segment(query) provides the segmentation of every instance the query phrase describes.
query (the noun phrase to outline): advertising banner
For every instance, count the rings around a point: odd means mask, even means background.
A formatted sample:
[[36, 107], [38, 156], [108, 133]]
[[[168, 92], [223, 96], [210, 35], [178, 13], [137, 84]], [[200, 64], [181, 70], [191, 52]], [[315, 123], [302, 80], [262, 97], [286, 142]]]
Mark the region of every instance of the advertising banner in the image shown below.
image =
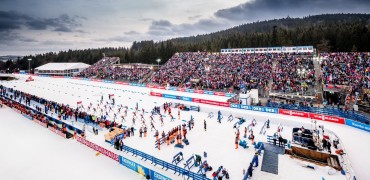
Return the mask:
[[169, 87], [168, 90], [175, 91], [179, 90], [175, 87]]
[[83, 144], [91, 148], [96, 151], [97, 151], [106, 156], [118, 162], [119, 162], [119, 156], [116, 154], [98, 145], [87, 140], [86, 139], [79, 136], [76, 136], [76, 140], [82, 144]]
[[241, 109], [240, 106], [240, 104], [232, 104], [231, 102], [230, 107], [231, 108]]
[[128, 85], [130, 83], [118, 81], [115, 81], [115, 84], [126, 85]]
[[171, 180], [171, 179], [150, 169], [135, 162], [121, 156], [119, 156], [119, 163], [124, 166], [138, 173], [139, 174], [144, 176], [149, 175], [151, 180]]
[[157, 89], [160, 89], [165, 90], [167, 88], [163, 86], [164, 87], [160, 86], [156, 86]]
[[180, 100], [187, 101], [188, 101], [192, 102], [192, 98], [190, 97], [179, 96]]
[[214, 95], [214, 92], [212, 91], [204, 91], [204, 94], [213, 95]]
[[214, 92], [214, 95], [219, 96], [225, 96], [225, 93], [223, 92]]
[[194, 93], [194, 89], [186, 89], [185, 91], [189, 93]]
[[264, 112], [270, 113], [274, 113], [277, 114], [278, 113], [278, 109], [276, 108], [264, 107]]
[[323, 120], [326, 121], [337, 123], [341, 124], [345, 124], [345, 120], [344, 118], [331, 116], [324, 115], [323, 118], [324, 116]]
[[177, 88], [177, 90], [182, 92], [186, 92], [186, 89], [184, 88]]
[[193, 92], [200, 94], [204, 94], [204, 91], [202, 90], [196, 90]]
[[365, 131], [370, 132], [370, 125], [365, 124], [355, 121], [349, 119], [345, 119], [345, 124], [352, 127], [360, 129]]
[[162, 97], [162, 94], [161, 93], [151, 92], [150, 93], [151, 96]]
[[240, 105], [240, 109], [251, 110], [252, 110], [252, 106], [246, 105]]
[[175, 99], [179, 99], [179, 97], [174, 95], [166, 94], [162, 94], [162, 97], [165, 98]]
[[279, 109], [279, 114], [289, 115], [292, 116], [303, 117], [307, 118], [309, 117], [309, 113], [305, 112], [297, 111], [289, 110]]
[[231, 93], [226, 93], [225, 96], [228, 97], [234, 97], [236, 95]]

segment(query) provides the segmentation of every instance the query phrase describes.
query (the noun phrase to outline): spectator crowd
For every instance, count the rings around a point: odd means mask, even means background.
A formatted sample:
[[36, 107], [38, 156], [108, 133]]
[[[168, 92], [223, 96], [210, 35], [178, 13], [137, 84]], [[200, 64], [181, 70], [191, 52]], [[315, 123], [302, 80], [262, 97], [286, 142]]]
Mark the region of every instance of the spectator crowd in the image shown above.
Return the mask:
[[90, 78], [96, 78], [110, 80], [119, 80], [134, 81], [138, 81], [142, 79], [145, 75], [149, 74], [151, 70], [148, 68], [141, 68], [134, 66], [131, 68], [127, 68], [123, 67], [114, 64], [118, 61], [119, 61], [119, 57], [104, 57], [104, 58], [100, 60], [96, 63], [87, 68], [82, 72], [78, 75], [79, 77]]

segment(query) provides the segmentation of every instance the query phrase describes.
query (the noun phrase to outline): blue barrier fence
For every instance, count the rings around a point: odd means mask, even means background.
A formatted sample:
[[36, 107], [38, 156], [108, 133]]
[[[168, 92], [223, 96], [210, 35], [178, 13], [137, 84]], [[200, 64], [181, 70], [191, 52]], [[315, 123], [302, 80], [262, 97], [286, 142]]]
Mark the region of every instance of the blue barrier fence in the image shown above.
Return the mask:
[[[201, 174], [198, 174], [193, 172], [177, 166], [157, 158], [153, 156], [147, 154], [143, 152], [130, 147], [125, 145], [123, 148], [124, 151], [128, 153], [132, 153], [132, 157], [133, 156], [137, 157], [138, 156], [142, 158], [142, 160], [147, 161], [147, 160], [151, 161], [151, 164], [162, 166], [162, 169], [165, 169], [166, 171], [169, 169], [175, 172], [174, 174], [182, 175], [183, 176], [194, 179], [195, 180], [209, 180], [209, 179]], [[132, 163], [131, 164], [129, 168], [134, 170], [138, 168], [136, 168], [134, 167]]]

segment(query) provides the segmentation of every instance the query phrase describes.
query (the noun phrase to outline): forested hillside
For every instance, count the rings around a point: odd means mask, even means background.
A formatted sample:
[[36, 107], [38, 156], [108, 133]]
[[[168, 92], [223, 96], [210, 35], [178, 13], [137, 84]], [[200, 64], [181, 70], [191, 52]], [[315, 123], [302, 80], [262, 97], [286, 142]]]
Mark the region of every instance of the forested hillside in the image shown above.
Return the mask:
[[[161, 58], [163, 63], [176, 52], [187, 51], [218, 51], [222, 48], [257, 47], [270, 46], [286, 46], [313, 45], [317, 48], [319, 52], [328, 51], [370, 51], [370, 14], [326, 14], [322, 15], [309, 16], [302, 18], [288, 18], [256, 22], [242, 25], [225, 30], [208, 34], [170, 39], [165, 41], [158, 42], [150, 41], [133, 42], [131, 48], [108, 48], [76, 50], [61, 51], [57, 53], [50, 53], [40, 54], [33, 56], [32, 69], [48, 62], [83, 62], [88, 64], [92, 64], [101, 59], [104, 53], [108, 56], [119, 56], [121, 59], [121, 63], [136, 62], [153, 64], [157, 58]], [[0, 62], [0, 69], [14, 68], [25, 69], [29, 68], [27, 60], [30, 56], [25, 56], [17, 62]]]

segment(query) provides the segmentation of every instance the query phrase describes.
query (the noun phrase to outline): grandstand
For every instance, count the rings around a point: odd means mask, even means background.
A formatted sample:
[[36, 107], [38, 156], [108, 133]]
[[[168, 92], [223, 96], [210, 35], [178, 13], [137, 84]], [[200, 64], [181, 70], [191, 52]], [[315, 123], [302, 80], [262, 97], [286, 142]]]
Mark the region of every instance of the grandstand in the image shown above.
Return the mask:
[[117, 57], [104, 57], [96, 63], [91, 66], [78, 74], [79, 77], [90, 78], [96, 78], [110, 80], [118, 80], [134, 82], [140, 82], [149, 77], [156, 66], [154, 65], [150, 65], [138, 63], [128, 64], [118, 64], [121, 58]]
[[[365, 111], [369, 109], [370, 95], [368, 79], [369, 75], [369, 53], [323, 53], [316, 58], [314, 46], [293, 46], [289, 47], [236, 48], [232, 49], [221, 49], [220, 53], [202, 52], [183, 52], [175, 53], [164, 65], [160, 66], [141, 64], [117, 64], [119, 57], [105, 57], [79, 74], [80, 77], [127, 81], [153, 84], [163, 86], [172, 86], [200, 90], [211, 90], [238, 93], [257, 88], [261, 102], [251, 101], [256, 104], [273, 103], [317, 107], [321, 105], [334, 107], [344, 111], [359, 109]], [[238, 97], [234, 97], [233, 101], [238, 101]]]

